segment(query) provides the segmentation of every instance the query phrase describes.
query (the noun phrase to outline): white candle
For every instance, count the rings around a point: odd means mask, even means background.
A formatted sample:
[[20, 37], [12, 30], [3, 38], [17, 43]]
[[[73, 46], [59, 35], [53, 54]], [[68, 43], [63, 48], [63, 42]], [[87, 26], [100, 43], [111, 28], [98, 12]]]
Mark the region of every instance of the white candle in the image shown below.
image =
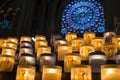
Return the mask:
[[64, 56], [67, 54], [73, 53], [72, 52], [72, 46], [68, 45], [59, 45], [58, 48], [58, 59], [59, 61], [63, 61], [64, 60]]

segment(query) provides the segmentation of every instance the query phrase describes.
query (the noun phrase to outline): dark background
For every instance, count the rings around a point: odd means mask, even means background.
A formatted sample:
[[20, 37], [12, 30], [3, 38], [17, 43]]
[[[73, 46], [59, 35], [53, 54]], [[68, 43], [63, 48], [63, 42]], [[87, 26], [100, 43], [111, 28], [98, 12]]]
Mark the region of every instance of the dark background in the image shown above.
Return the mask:
[[[47, 39], [49, 39], [51, 34], [53, 34], [60, 33], [61, 25], [61, 20], [62, 12], [67, 4], [68, 4], [73, 0], [9, 0], [9, 3], [2, 8], [3, 9], [7, 10], [7, 8], [11, 7], [15, 9], [15, 8], [19, 7], [20, 8], [20, 12], [17, 14], [16, 18], [16, 22], [14, 26], [10, 29], [1, 29], [0, 32], [0, 37], [9, 37], [7, 36], [20, 37], [21, 35], [25, 35], [34, 36], [38, 34], [41, 34], [47, 36]], [[105, 25], [106, 31], [110, 31], [110, 30], [114, 31], [115, 30], [114, 26], [114, 22], [113, 20], [114, 16], [120, 16], [120, 9], [119, 11], [120, 5], [120, 0], [96, 0], [101, 3], [104, 8], [105, 20]], [[8, 0], [0, 0], [0, 5], [4, 3], [4, 2]]]

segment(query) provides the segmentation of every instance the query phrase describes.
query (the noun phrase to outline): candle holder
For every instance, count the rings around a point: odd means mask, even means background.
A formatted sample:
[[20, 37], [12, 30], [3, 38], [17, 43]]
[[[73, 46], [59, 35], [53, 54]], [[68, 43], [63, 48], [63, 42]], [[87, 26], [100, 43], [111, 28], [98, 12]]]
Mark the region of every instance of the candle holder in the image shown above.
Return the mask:
[[112, 64], [114, 65], [110, 64], [112, 65], [102, 65], [101, 68], [101, 80], [120, 80], [120, 65], [118, 65]]
[[2, 55], [7, 55], [15, 57], [16, 50], [12, 48], [2, 48], [1, 56]]
[[5, 55], [0, 55], [0, 71], [3, 72], [12, 72], [14, 67], [14, 63], [15, 63], [14, 57]]
[[11, 42], [6, 42], [5, 46], [6, 45], [7, 46], [2, 47], [5, 48], [6, 47], [15, 49], [16, 51], [18, 47], [19, 46], [15, 43]]
[[16, 80], [35, 80], [35, 76], [36, 68], [33, 66], [19, 65], [17, 67]]
[[101, 51], [105, 53], [108, 60], [112, 60], [115, 59], [115, 54], [117, 51], [117, 46], [111, 43], [107, 43], [103, 45], [102, 44]]
[[39, 60], [42, 53], [51, 53], [51, 47], [49, 46], [42, 46], [38, 48], [37, 51], [37, 60]]
[[76, 65], [72, 67], [71, 70], [71, 80], [92, 80], [91, 66], [87, 65]]
[[43, 40], [39, 40], [41, 41], [35, 41], [35, 51], [37, 51], [37, 49], [41, 46], [48, 46], [48, 42]]
[[44, 65], [55, 65], [56, 61], [56, 56], [54, 54], [44, 53], [45, 54], [41, 54], [39, 62], [40, 71], [42, 71], [43, 64]]
[[28, 54], [33, 54], [33, 49], [29, 47], [26, 46], [22, 46], [20, 49], [19, 53], [19, 57], [23, 54], [27, 53]]
[[20, 48], [24, 46], [28, 47], [33, 48], [32, 43], [28, 41], [22, 41], [20, 44]]
[[23, 41], [33, 42], [32, 41], [30, 36], [21, 36], [20, 39], [20, 43]]
[[79, 52], [81, 56], [81, 59], [84, 60], [88, 60], [89, 53], [96, 51], [95, 50], [93, 45], [88, 44], [86, 45], [87, 44], [80, 46], [80, 51]]
[[68, 45], [58, 45], [58, 61], [64, 61], [64, 57], [67, 53], [68, 54], [72, 53], [72, 46]]
[[43, 80], [61, 80], [62, 76], [62, 67], [58, 66], [43, 66], [42, 79]]
[[54, 52], [58, 52], [58, 46], [61, 45], [67, 45], [68, 44], [66, 40], [56, 40], [54, 44]]
[[12, 42], [16, 44], [18, 44], [18, 38], [14, 37], [8, 37], [7, 42]]
[[46, 36], [40, 35], [36, 35], [35, 38], [36, 41], [42, 40], [46, 41]]
[[93, 39], [92, 39], [91, 43], [94, 47], [96, 52], [97, 51], [101, 51], [101, 47], [105, 42], [103, 38], [104, 37], [97, 37]]
[[74, 65], [80, 65], [81, 63], [81, 58], [79, 54], [73, 53], [71, 54], [66, 54], [64, 58], [64, 72], [70, 72], [71, 71], [71, 67]]
[[114, 32], [106, 32], [102, 35], [104, 36], [105, 43], [112, 43], [112, 37], [116, 36], [116, 33]]
[[96, 37], [96, 36], [94, 32], [85, 32], [83, 35], [83, 37], [86, 45], [87, 44], [91, 44], [91, 40]]
[[97, 73], [99, 73], [101, 69], [100, 70], [101, 65], [106, 64], [106, 60], [107, 61], [105, 53], [98, 51], [96, 51], [89, 54], [89, 63], [92, 67], [92, 72]]
[[72, 45], [71, 44], [73, 39], [77, 38], [77, 34], [75, 33], [67, 33], [65, 36], [66, 41], [67, 39], [68, 44]]
[[72, 52], [79, 52], [80, 46], [84, 44], [84, 39], [82, 38], [76, 38], [72, 40]]
[[27, 65], [34, 66], [35, 64], [35, 56], [32, 54], [21, 54], [21, 56], [19, 60], [19, 65]]

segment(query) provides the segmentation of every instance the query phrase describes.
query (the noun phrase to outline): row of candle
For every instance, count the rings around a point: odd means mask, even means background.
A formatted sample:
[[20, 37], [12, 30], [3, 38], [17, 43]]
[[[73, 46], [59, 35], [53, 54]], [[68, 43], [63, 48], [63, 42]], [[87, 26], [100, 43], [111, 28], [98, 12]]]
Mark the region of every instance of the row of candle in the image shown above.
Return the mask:
[[[87, 65], [75, 65], [73, 66], [72, 67], [70, 72], [71, 74], [71, 80], [92, 80], [92, 77], [91, 66]], [[101, 68], [101, 80], [118, 80], [120, 79], [120, 75], [119, 77], [120, 73], [119, 74], [120, 70], [120, 65], [102, 65]], [[60, 66], [55, 65], [57, 66], [43, 66], [42, 76], [42, 80], [61, 80], [62, 78], [62, 67]], [[31, 66], [22, 66], [20, 65], [17, 67], [16, 80], [35, 80], [35, 67]]]

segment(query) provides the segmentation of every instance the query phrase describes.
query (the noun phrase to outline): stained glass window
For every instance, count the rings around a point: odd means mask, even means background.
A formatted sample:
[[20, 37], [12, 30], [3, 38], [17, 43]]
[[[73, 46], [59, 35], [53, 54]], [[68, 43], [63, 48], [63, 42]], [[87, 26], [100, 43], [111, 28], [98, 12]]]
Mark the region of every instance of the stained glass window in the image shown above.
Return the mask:
[[101, 33], [105, 31], [105, 24], [104, 13], [104, 9], [100, 3], [95, 0], [73, 0], [71, 3], [66, 6], [63, 12], [62, 17], [61, 33], [64, 34], [72, 32], [78, 33], [76, 34], [87, 32], [97, 32]]

